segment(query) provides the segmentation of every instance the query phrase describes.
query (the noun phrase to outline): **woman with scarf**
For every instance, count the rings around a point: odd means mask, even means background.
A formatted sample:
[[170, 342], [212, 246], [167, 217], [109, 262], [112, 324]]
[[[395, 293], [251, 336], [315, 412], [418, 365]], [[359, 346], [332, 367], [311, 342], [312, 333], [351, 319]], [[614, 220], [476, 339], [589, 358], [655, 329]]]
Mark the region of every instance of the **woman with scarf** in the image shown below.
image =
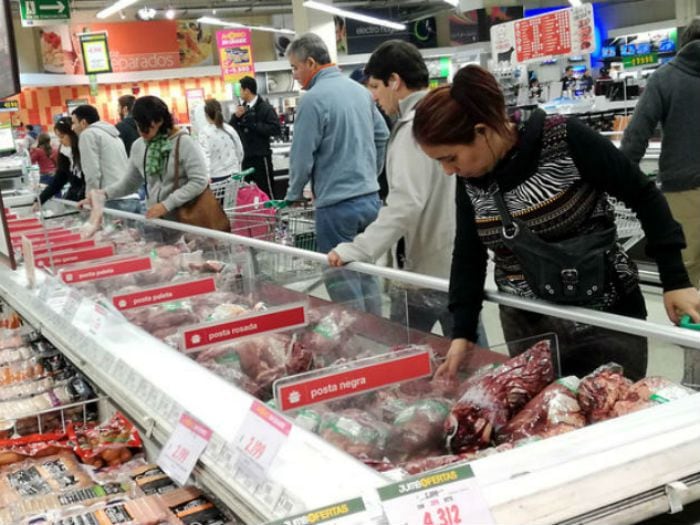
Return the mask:
[[54, 131], [60, 142], [56, 171], [49, 183], [40, 194], [40, 203], [43, 204], [48, 200], [59, 194], [66, 184], [70, 184], [62, 197], [68, 200], [79, 201], [85, 197], [85, 182], [80, 163], [80, 153], [78, 147], [78, 137], [73, 130], [71, 117], [63, 117], [55, 123]]
[[175, 127], [169, 108], [160, 98], [153, 96], [144, 96], [136, 100], [132, 112], [141, 137], [134, 142], [131, 149], [128, 172], [122, 180], [104, 190], [107, 199], [114, 199], [137, 191], [145, 181], [147, 210], [146, 217], [150, 219], [162, 218], [176, 220], [175, 210], [201, 195], [208, 186], [208, 178], [204, 157], [198, 144], [185, 131]]

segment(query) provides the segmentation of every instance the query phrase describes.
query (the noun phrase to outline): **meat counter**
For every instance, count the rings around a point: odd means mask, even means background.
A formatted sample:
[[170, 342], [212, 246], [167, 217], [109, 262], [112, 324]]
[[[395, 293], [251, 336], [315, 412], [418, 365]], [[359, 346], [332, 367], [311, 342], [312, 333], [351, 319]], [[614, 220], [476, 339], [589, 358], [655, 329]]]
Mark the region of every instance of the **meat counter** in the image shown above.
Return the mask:
[[[81, 267], [66, 266], [57, 272], [36, 271], [34, 289], [27, 288], [32, 272], [0, 270], [0, 295], [82, 368], [149, 436], [164, 444], [182, 410], [189, 412], [215, 432], [195, 472], [195, 478], [222, 499], [236, 514], [250, 523], [260, 523], [358, 496], [364, 497], [376, 523], [383, 523], [375, 489], [407, 475], [396, 468], [386, 473], [378, 472], [313, 433], [296, 412], [287, 414], [293, 424], [269, 465], [262, 473], [245, 465], [237, 441], [248, 424], [261, 385], [241, 382], [239, 376], [227, 380], [212, 372], [222, 372], [171, 348], [182, 341], [183, 331], [155, 333], [166, 326], [149, 325], [150, 315], [132, 316], [116, 307], [113, 295], [153, 289], [153, 285], [164, 281], [181, 282], [164, 264], [142, 274], [154, 276], [136, 282], [127, 275], [102, 281], [112, 286], [66, 285], [67, 269], [75, 276]], [[645, 517], [681, 508], [684, 503], [700, 498], [700, 396], [690, 395], [676, 401], [470, 461], [471, 466], [495, 523], [633, 523]], [[337, 312], [349, 312], [324, 300], [323, 256], [256, 239], [223, 234], [160, 221], [144, 222], [139, 216], [109, 211], [109, 221], [96, 243], [116, 246], [116, 255], [105, 260], [137, 259], [147, 253], [153, 264], [167, 255], [168, 247], [190, 242], [189, 255], [182, 259], [194, 277], [221, 262], [234, 271], [217, 273], [217, 285], [247, 296], [252, 311], [262, 299], [270, 311], [303, 303], [309, 312], [324, 309], [335, 323], [315, 323], [316, 333], [338, 328]], [[700, 337], [686, 330], [573, 308], [566, 308], [489, 293], [489, 301], [633, 334], [700, 348]], [[362, 346], [354, 359], [380, 359], [392, 346], [429, 345], [437, 355], [445, 351], [446, 339], [418, 332], [374, 315], [352, 312]], [[446, 291], [446, 281], [363, 264], [352, 264], [349, 269], [381, 278], [384, 286], [400, 284]], [[48, 257], [37, 251], [35, 262], [43, 257], [44, 268], [60, 264], [63, 251]], [[477, 365], [505, 360], [502, 354], [484, 350]], [[181, 313], [168, 319], [188, 323], [198, 320], [194, 311]], [[59, 229], [55, 222], [67, 220], [63, 212], [57, 220], [46, 219], [44, 236]], [[159, 238], [156, 244], [138, 244], [131, 235]], [[215, 306], [206, 318], [221, 314]], [[222, 314], [231, 315], [230, 305]], [[256, 355], [258, 365], [265, 360]]]

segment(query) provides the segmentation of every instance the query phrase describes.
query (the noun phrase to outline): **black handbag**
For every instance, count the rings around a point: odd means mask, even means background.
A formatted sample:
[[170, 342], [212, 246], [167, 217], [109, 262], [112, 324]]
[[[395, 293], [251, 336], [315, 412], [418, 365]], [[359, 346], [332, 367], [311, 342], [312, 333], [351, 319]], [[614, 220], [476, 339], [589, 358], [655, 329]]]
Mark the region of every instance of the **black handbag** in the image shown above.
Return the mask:
[[489, 190], [499, 211], [503, 225], [501, 236], [504, 243], [513, 253], [520, 264], [524, 275], [531, 289], [536, 296], [556, 303], [585, 306], [600, 299], [604, 293], [607, 276], [611, 270], [609, 256], [617, 241], [616, 227], [612, 226], [592, 233], [557, 242], [547, 242], [531, 231], [524, 221], [513, 218], [507, 208], [501, 191], [497, 184], [493, 183]]

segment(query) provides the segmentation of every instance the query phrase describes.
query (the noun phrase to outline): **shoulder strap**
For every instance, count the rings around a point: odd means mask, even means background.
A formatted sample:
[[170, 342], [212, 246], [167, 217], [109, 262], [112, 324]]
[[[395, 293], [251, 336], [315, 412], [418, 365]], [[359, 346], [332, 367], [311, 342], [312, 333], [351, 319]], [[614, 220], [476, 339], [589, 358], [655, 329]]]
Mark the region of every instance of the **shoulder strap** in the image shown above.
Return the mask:
[[503, 235], [508, 238], [512, 238], [516, 236], [520, 228], [514, 223], [512, 216], [508, 210], [501, 190], [496, 181], [493, 181], [489, 187], [489, 193], [493, 198], [503, 224]]
[[174, 178], [175, 177], [173, 188], [173, 192], [177, 191], [179, 187], [179, 152], [181, 135], [178, 135], [176, 139], [175, 152]]

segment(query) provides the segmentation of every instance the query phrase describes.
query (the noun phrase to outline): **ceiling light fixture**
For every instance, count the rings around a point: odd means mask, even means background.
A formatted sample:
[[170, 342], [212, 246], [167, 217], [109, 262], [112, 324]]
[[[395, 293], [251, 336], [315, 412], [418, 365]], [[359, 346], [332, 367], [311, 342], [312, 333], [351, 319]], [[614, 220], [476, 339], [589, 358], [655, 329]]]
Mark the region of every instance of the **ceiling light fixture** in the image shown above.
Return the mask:
[[169, 7], [165, 12], [165, 17], [170, 20], [173, 20], [175, 17], [175, 10], [171, 7]]
[[459, 3], [459, 0], [442, 0], [445, 2], [455, 7], [457, 7]]
[[205, 24], [214, 25], [237, 28], [247, 28], [253, 30], [289, 34], [297, 34], [293, 30], [281, 28], [283, 29], [266, 26], [260, 26], [246, 25], [233, 22], [229, 22], [216, 18], [204, 16], [197, 19], [197, 22]]
[[119, 0], [112, 5], [100, 11], [96, 15], [96, 17], [102, 19], [107, 18], [111, 16], [121, 10], [136, 3], [139, 0]]
[[313, 0], [308, 0], [303, 3], [304, 8], [305, 7], [322, 11], [335, 15], [389, 28], [397, 30], [405, 30], [407, 25], [395, 22], [342, 9], [320, 2]]
[[152, 20], [156, 15], [156, 10], [152, 8], [148, 7], [144, 7], [140, 9], [139, 9], [137, 13], [138, 17], [142, 20], [145, 21]]

